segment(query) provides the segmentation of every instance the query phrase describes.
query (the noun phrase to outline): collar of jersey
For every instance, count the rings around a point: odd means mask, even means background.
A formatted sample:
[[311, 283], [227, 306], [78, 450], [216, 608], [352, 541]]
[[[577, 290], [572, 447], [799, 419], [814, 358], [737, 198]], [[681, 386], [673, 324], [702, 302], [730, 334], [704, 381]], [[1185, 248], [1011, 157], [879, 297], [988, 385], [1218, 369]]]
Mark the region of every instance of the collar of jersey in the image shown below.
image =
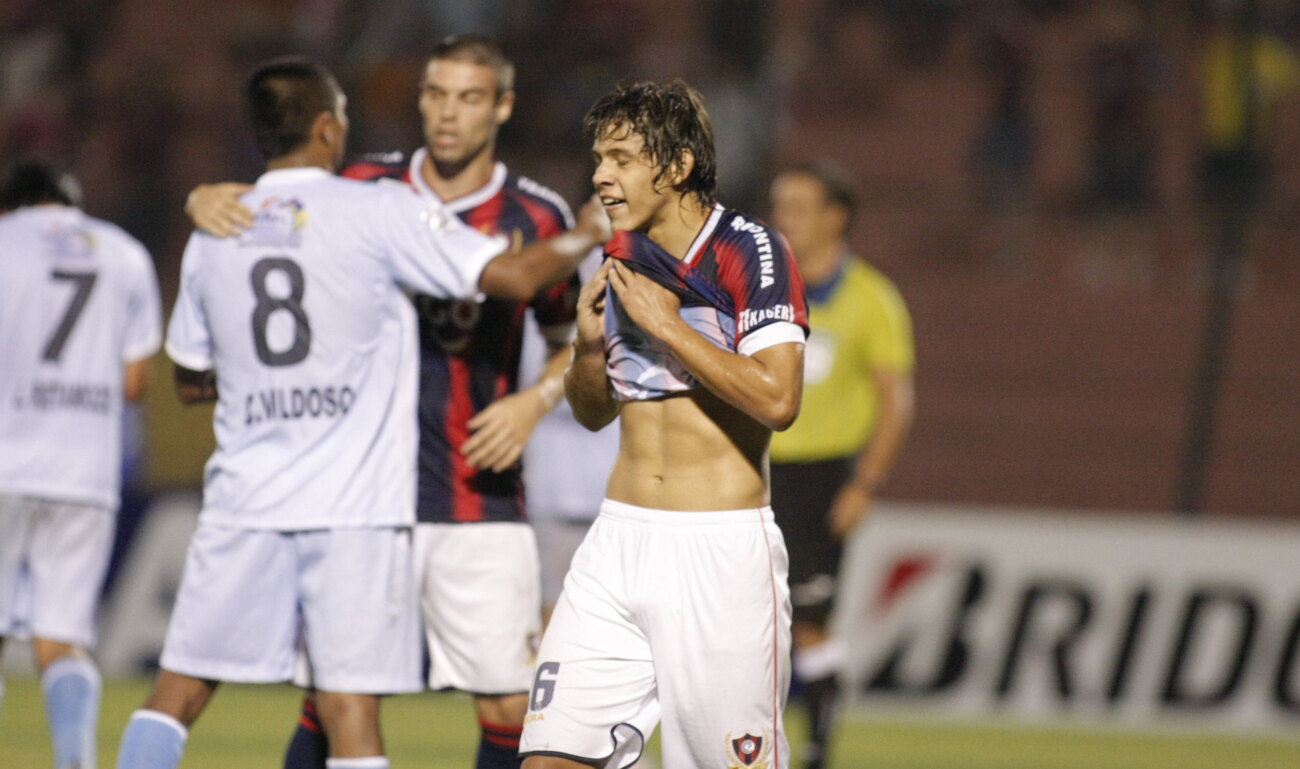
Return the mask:
[[850, 260], [856, 258], [851, 252], [844, 250], [839, 257], [834, 272], [825, 280], [817, 284], [806, 284], [806, 291], [808, 300], [815, 304], [824, 304], [829, 301], [837, 287], [843, 278]]
[[78, 217], [83, 214], [79, 208], [58, 203], [46, 203], [22, 206], [10, 212], [7, 216], [20, 217], [28, 216], [54, 218], [67, 218]]
[[326, 177], [333, 176], [330, 172], [322, 168], [312, 166], [308, 167], [277, 169], [264, 172], [257, 180], [256, 186], [291, 184]]
[[449, 201], [443, 201], [424, 178], [422, 171], [424, 160], [428, 153], [427, 147], [421, 147], [412, 154], [409, 169], [409, 175], [413, 186], [419, 194], [441, 203], [452, 213], [459, 214], [477, 207], [496, 195], [503, 188], [507, 175], [507, 170], [503, 162], [498, 161], [494, 164], [492, 176], [485, 185], [472, 192]]
[[718, 203], [714, 203], [713, 210], [688, 250], [682, 261], [689, 265], [693, 265], [705, 244], [715, 231], [724, 212], [724, 208]]

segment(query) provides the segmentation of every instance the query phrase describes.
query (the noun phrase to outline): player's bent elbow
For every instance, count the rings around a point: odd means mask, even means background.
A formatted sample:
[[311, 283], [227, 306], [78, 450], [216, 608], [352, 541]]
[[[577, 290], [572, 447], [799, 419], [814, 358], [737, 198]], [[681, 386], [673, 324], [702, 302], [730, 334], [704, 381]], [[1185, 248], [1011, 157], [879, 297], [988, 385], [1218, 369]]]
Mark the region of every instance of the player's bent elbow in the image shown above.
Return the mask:
[[780, 432], [784, 431], [793, 425], [797, 418], [800, 410], [800, 399], [787, 394], [772, 402], [761, 420], [766, 426], [775, 431]]
[[605, 412], [597, 412], [593, 410], [580, 412], [576, 408], [573, 411], [575, 419], [580, 425], [589, 431], [594, 432], [598, 432], [606, 426], [611, 423], [617, 414], [616, 410]]
[[594, 432], [599, 431], [612, 422], [619, 413], [619, 404], [611, 399], [603, 400], [594, 400], [586, 397], [566, 387], [566, 396], [576, 421], [587, 430]]

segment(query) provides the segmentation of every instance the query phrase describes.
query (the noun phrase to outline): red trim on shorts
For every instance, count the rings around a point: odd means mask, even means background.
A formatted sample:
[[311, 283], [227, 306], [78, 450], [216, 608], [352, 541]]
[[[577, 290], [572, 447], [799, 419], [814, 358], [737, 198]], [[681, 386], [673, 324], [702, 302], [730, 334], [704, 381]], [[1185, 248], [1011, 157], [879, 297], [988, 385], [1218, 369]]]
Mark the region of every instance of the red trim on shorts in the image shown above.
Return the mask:
[[780, 750], [780, 733], [779, 724], [781, 715], [780, 711], [779, 636], [779, 610], [777, 604], [777, 588], [772, 566], [772, 545], [760, 511], [760, 521], [769, 559], [769, 582], [771, 587], [773, 627], [772, 642], [773, 677], [772, 683], [773, 729], [772, 735], [773, 747], [773, 767], [781, 767]]

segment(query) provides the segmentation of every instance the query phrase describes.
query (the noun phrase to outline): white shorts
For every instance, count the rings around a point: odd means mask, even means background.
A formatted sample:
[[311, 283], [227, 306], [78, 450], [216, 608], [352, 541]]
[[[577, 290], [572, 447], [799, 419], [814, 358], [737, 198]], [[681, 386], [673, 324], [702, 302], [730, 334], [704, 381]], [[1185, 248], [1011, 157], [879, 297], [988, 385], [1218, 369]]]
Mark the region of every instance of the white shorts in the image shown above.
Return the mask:
[[593, 764], [612, 757], [606, 766], [615, 769], [632, 765], [662, 715], [663, 765], [671, 767], [758, 767], [785, 769], [790, 763], [782, 719], [790, 677], [790, 607], [785, 546], [770, 509], [705, 512], [670, 512], [650, 510], [607, 500], [576, 556], [542, 643], [519, 754], [558, 755]]
[[535, 533], [540, 560], [542, 601], [544, 605], [553, 607], [557, 601], [574, 554], [592, 525], [593, 519], [573, 518], [531, 518], [531, 524]]
[[40, 638], [92, 648], [96, 639], [96, 612], [113, 545], [116, 522], [114, 512], [97, 505], [61, 502], [14, 495], [0, 495], [0, 637]]
[[429, 688], [438, 689], [454, 688], [475, 694], [496, 695], [523, 693], [530, 687], [537, 643], [540, 635], [540, 597], [537, 546], [530, 524], [519, 522], [486, 522], [478, 523], [418, 523], [415, 528], [416, 575], [430, 661]]
[[316, 688], [326, 691], [372, 694], [412, 692], [422, 690], [418, 609], [412, 581], [410, 530], [406, 528], [348, 528], [284, 532], [220, 527], [201, 523], [192, 540], [159, 665], [167, 670], [199, 678], [254, 683], [290, 681], [300, 648], [306, 651]]

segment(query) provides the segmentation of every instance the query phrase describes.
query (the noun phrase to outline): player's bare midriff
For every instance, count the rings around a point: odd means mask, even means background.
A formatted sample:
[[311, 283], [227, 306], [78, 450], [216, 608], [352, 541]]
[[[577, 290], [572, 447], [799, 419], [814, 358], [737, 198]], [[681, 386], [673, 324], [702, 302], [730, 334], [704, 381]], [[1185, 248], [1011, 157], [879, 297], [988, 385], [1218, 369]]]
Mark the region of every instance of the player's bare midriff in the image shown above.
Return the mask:
[[768, 504], [764, 460], [771, 431], [706, 391], [698, 390], [661, 400], [626, 402], [620, 412], [621, 430], [620, 449], [607, 486], [607, 496], [613, 500], [648, 508], [677, 511], [709, 511], [759, 508]]

